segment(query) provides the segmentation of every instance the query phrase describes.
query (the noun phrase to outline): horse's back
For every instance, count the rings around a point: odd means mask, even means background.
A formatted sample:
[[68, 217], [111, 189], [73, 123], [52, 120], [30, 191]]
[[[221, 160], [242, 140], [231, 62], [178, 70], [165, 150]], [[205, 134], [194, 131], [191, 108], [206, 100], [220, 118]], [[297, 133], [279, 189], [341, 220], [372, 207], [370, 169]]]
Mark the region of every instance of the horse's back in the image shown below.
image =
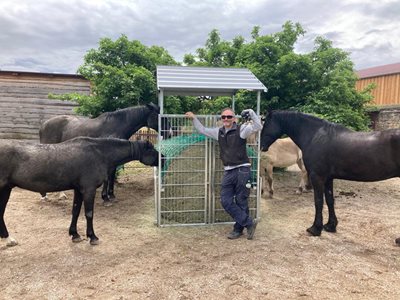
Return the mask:
[[80, 117], [67, 115], [63, 115], [59, 116], [56, 116], [44, 122], [39, 130], [40, 143], [47, 144], [59, 143], [64, 141], [75, 137], [80, 136], [79, 128], [83, 123], [87, 121], [87, 118]]
[[316, 173], [333, 178], [358, 181], [377, 181], [400, 176], [400, 130], [395, 129], [381, 131], [365, 132], [339, 131], [332, 135], [326, 134], [318, 139], [314, 139], [305, 152], [304, 160], [308, 168]]
[[[93, 175], [88, 169], [92, 169], [96, 167], [97, 172], [103, 173], [104, 177], [99, 183], [106, 178], [106, 165], [103, 166], [103, 161], [106, 160], [106, 154], [98, 151], [100, 144], [105, 142], [95, 139], [81, 138], [77, 138], [65, 142], [53, 144], [48, 144], [28, 143], [20, 141], [16, 141], [0, 142], [0, 151], [3, 154], [0, 159], [0, 184], [7, 184], [11, 186], [18, 186], [25, 189], [38, 192], [49, 192], [70, 189], [83, 178], [88, 178]], [[82, 168], [83, 165], [90, 166], [89, 168]]]

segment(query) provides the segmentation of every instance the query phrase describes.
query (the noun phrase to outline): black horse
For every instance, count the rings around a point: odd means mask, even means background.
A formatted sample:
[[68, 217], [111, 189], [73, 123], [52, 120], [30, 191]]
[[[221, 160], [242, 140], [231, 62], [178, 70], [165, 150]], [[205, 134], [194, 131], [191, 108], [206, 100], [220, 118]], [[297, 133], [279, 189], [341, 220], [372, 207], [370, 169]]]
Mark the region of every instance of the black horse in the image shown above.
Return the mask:
[[[142, 127], [146, 126], [158, 131], [159, 126], [158, 117], [160, 110], [157, 105], [152, 103], [144, 106], [131, 107], [112, 112], [103, 113], [99, 117], [92, 119], [74, 116], [56, 116], [44, 122], [39, 131], [40, 142], [44, 144], [50, 144], [59, 143], [79, 136], [100, 137], [112, 137], [124, 139], [128, 139], [138, 130]], [[111, 205], [110, 200], [115, 200], [114, 190], [115, 170], [110, 174], [110, 178], [103, 184], [102, 197], [105, 205]], [[170, 137], [170, 125], [167, 119], [162, 119], [161, 135], [164, 139]]]
[[[261, 151], [266, 151], [273, 142], [284, 134], [288, 135], [299, 147], [303, 153], [303, 159], [314, 190], [315, 210], [315, 219], [313, 225], [306, 230], [313, 236], [320, 236], [322, 229], [330, 232], [336, 232], [337, 220], [334, 208], [333, 179], [339, 179], [368, 182], [383, 180], [400, 176], [400, 129], [394, 129], [372, 132], [355, 132], [344, 127], [306, 114], [292, 111], [273, 111], [267, 115], [261, 134]], [[328, 221], [324, 226], [322, 214], [324, 194], [329, 213]], [[400, 245], [400, 238], [396, 238], [396, 243]]]
[[58, 144], [36, 144], [13, 140], [0, 140], [0, 237], [7, 239], [7, 245], [12, 246], [18, 243], [10, 237], [4, 221], [4, 213], [12, 188], [17, 187], [40, 193], [53, 192], [74, 189], [74, 199], [71, 224], [69, 230], [73, 242], [80, 242], [81, 238], [77, 231], [77, 222], [83, 201], [87, 223], [87, 229], [86, 233], [92, 245], [98, 244], [98, 239], [93, 230], [93, 217], [94, 201], [96, 190], [108, 177], [111, 172], [119, 165], [134, 160], [138, 160], [147, 165], [158, 166], [158, 153], [150, 142], [144, 141], [131, 142], [123, 139], [78, 137]]

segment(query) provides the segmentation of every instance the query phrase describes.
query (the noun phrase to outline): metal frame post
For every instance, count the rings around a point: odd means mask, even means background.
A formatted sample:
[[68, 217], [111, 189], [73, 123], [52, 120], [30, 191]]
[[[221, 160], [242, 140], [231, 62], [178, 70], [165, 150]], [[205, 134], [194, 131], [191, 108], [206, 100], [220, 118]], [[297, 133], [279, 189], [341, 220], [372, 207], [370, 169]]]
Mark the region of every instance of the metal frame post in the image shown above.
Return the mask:
[[160, 89], [159, 92], [158, 98], [160, 110], [160, 113], [161, 115], [164, 114], [164, 94], [163, 89]]

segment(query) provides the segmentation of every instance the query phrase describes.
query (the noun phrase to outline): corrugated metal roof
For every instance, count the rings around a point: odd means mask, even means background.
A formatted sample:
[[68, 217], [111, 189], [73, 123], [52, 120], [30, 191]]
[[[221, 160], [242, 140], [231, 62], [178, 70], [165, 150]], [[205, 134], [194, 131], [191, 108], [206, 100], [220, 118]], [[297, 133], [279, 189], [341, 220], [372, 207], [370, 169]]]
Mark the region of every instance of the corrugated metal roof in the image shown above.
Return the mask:
[[164, 95], [188, 95], [199, 96], [232, 95], [241, 89], [256, 91], [267, 91], [267, 89], [255, 76], [251, 71], [245, 68], [222, 68], [200, 67], [165, 66], [157, 66], [157, 86], [158, 90], [162, 90]]
[[400, 73], [400, 63], [394, 63], [396, 64], [391, 64], [374, 67], [365, 69], [359, 70], [356, 72], [360, 79], [373, 77], [382, 76], [393, 74]]

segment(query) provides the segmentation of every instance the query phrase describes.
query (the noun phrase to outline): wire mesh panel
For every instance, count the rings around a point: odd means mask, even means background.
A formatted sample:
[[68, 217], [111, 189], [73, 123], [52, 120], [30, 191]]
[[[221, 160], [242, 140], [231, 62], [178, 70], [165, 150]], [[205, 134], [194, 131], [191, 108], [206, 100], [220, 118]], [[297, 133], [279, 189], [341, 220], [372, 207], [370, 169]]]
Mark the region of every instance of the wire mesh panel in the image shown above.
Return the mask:
[[[227, 222], [232, 222], [231, 218], [220, 205], [220, 192], [221, 180], [224, 172], [222, 163], [219, 157], [219, 149], [218, 142], [197, 133], [192, 124], [192, 120], [180, 115], [162, 115], [169, 120], [173, 134], [171, 138], [160, 141], [157, 146], [160, 153], [160, 162], [163, 161], [163, 167], [158, 169], [155, 180], [156, 191], [155, 195], [157, 224], [161, 226], [207, 224]], [[252, 163], [251, 190], [249, 200], [250, 213], [253, 218], [257, 217], [259, 202], [258, 168], [258, 147], [257, 138], [252, 142], [248, 143], [247, 151]], [[208, 127], [222, 126], [218, 123], [218, 116], [197, 116], [201, 123]]]
[[167, 117], [173, 133], [171, 138], [159, 142], [158, 147], [159, 152], [162, 153], [163, 168], [159, 168], [157, 193], [159, 197], [157, 204], [158, 213], [157, 222], [160, 225], [201, 224], [207, 224], [207, 163], [208, 155], [206, 138], [202, 135], [198, 134], [193, 131], [192, 121], [181, 115], [165, 115], [162, 117]]
[[[223, 165], [220, 156], [219, 146], [216, 141], [213, 150], [213, 155], [211, 161], [213, 165], [212, 169], [212, 176], [214, 177], [213, 184], [214, 192], [212, 196], [212, 208], [211, 206], [212, 216], [211, 223], [218, 223], [231, 222], [232, 218], [227, 214], [221, 204], [221, 198], [220, 196], [222, 179], [224, 172]], [[258, 211], [260, 195], [258, 176], [258, 168], [259, 164], [258, 151], [258, 135], [256, 135], [252, 141], [248, 141], [247, 146], [247, 154], [251, 163], [251, 175], [249, 184], [250, 186], [250, 194], [248, 199], [250, 215], [253, 219], [258, 217]]]

